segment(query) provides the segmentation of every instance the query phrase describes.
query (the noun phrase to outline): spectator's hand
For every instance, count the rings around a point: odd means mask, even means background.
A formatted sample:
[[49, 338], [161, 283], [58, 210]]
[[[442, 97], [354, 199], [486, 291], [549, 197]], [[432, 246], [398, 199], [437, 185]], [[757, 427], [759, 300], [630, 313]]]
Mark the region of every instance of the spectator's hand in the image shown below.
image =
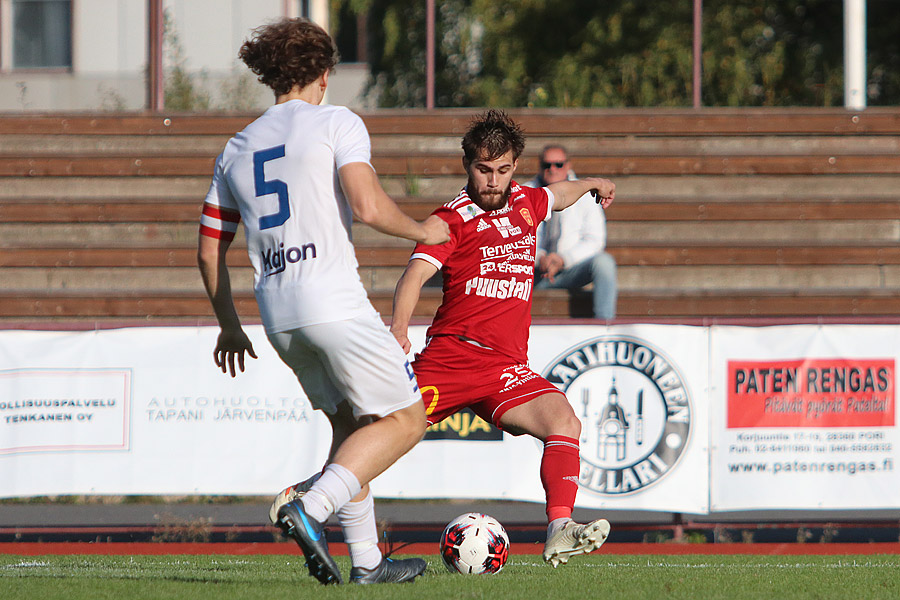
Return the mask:
[[217, 366], [220, 367], [223, 373], [230, 372], [231, 377], [236, 377], [235, 360], [237, 356], [237, 366], [242, 373], [245, 369], [244, 352], [256, 360], [257, 356], [249, 339], [242, 329], [236, 330], [222, 330], [218, 337], [217, 343], [214, 353], [214, 360]]
[[550, 282], [554, 282], [555, 275], [564, 267], [564, 260], [559, 254], [553, 253], [549, 253], [542, 256], [539, 260], [538, 268]]
[[605, 210], [613, 201], [615, 197], [615, 184], [609, 180], [600, 178], [585, 178], [586, 180], [596, 184], [596, 187], [590, 190], [597, 203], [601, 205]]
[[450, 240], [449, 227], [446, 221], [435, 215], [431, 215], [421, 223], [425, 231], [425, 238], [422, 243], [426, 245], [436, 245], [445, 243]]

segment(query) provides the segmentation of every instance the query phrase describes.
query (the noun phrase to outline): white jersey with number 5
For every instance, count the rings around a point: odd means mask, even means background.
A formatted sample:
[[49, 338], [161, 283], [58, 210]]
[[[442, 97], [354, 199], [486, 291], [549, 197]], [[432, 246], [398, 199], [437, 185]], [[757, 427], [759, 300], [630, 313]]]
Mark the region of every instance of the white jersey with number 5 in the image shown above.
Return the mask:
[[216, 163], [215, 172], [201, 220], [201, 234], [226, 239], [233, 237], [238, 221], [244, 222], [250, 259], [255, 271], [254, 289], [266, 332], [273, 333], [310, 325], [352, 318], [372, 309], [358, 274], [358, 266], [351, 238], [352, 212], [340, 186], [337, 170], [350, 162], [370, 163], [371, 148], [368, 133], [361, 119], [347, 108], [328, 105], [312, 105], [297, 99], [272, 107], [229, 141]]

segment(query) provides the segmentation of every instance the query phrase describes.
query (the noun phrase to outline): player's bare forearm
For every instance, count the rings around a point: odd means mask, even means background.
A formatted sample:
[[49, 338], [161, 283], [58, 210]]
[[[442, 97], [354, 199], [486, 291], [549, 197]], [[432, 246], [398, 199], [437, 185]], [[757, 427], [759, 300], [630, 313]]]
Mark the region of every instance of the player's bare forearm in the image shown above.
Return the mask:
[[209, 237], [201, 234], [198, 244], [198, 263], [205, 288], [209, 297], [218, 323], [221, 329], [214, 352], [214, 361], [224, 374], [229, 372], [233, 378], [238, 371], [244, 372], [245, 366], [245, 353], [257, 358], [249, 339], [243, 330], [234, 304], [227, 265], [225, 259], [229, 242]]
[[408, 329], [415, 307], [419, 300], [422, 288], [427, 280], [437, 271], [436, 267], [425, 261], [417, 259], [412, 259], [397, 284], [393, 300], [392, 318], [390, 330], [407, 354], [411, 347], [408, 337]]
[[226, 253], [230, 243], [225, 241], [200, 234], [198, 244], [198, 263], [205, 288], [220, 327], [224, 330], [241, 329], [240, 321], [235, 308], [231, 290], [230, 279], [226, 263]]
[[608, 179], [587, 177], [582, 179], [561, 181], [547, 186], [554, 195], [554, 211], [564, 210], [576, 202], [580, 197], [589, 192], [595, 191], [597, 201], [603, 208], [607, 208], [615, 198], [615, 184]]
[[342, 186], [355, 216], [364, 223], [383, 233], [430, 245], [445, 243], [449, 238], [449, 228], [441, 219], [432, 216], [422, 222], [417, 222], [404, 213], [383, 190], [373, 169], [366, 163], [350, 163], [341, 167], [339, 173]]

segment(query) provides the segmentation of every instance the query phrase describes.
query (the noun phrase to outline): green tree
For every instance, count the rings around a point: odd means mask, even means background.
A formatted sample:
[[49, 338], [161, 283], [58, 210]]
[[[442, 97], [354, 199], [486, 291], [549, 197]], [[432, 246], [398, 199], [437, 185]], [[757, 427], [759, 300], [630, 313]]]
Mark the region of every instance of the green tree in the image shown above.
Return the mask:
[[[669, 3], [634, 0], [598, 2], [591, 0], [521, 0], [512, 4], [493, 0], [448, 0], [437, 3], [436, 106], [574, 107], [690, 106], [692, 102], [692, 3], [687, 0]], [[843, 103], [843, 3], [839, 0], [703, 0], [702, 102], [708, 106], [831, 106]], [[369, 13], [373, 86], [381, 106], [423, 106], [425, 101], [425, 1], [354, 0]], [[900, 104], [900, 3], [896, 0], [868, 0], [869, 95], [871, 103]]]
[[[377, 93], [379, 105], [387, 107], [401, 107], [424, 106], [426, 99], [426, 13], [425, 2], [399, 2], [395, 0], [371, 0], [366, 8], [370, 26], [370, 63], [372, 70], [370, 93]], [[436, 3], [435, 104], [440, 107], [468, 105], [471, 101], [471, 88], [481, 67], [472, 38], [477, 32], [468, 0], [444, 0]]]
[[167, 8], [164, 12], [164, 22], [163, 45], [167, 66], [165, 70], [164, 85], [164, 104], [167, 110], [184, 111], [204, 111], [210, 108], [210, 95], [196, 84], [188, 69], [184, 50], [181, 44], [174, 21], [169, 10]]

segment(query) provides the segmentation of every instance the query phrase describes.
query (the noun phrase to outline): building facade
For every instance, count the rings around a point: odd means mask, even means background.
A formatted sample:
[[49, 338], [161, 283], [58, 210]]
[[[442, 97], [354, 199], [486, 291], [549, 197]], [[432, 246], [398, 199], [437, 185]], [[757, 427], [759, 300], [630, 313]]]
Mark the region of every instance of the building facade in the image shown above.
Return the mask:
[[[0, 0], [0, 111], [133, 111], [148, 108], [148, 78], [150, 54], [150, 0]], [[238, 49], [254, 28], [280, 17], [306, 16], [330, 30], [328, 0], [161, 0], [164, 16], [163, 67], [167, 109], [245, 111], [261, 110], [273, 102], [271, 95], [237, 59]], [[369, 72], [366, 64], [349, 62], [340, 64], [333, 77], [326, 101], [358, 108], [366, 106], [362, 95]]]

